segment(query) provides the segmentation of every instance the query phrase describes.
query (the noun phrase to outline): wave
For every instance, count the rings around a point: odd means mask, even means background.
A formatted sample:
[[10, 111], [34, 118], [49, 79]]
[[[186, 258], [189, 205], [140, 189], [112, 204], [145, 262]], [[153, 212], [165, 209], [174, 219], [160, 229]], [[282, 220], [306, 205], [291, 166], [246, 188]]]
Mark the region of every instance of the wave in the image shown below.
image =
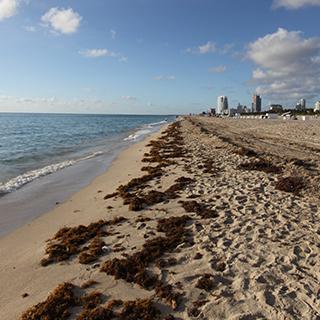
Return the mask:
[[157, 126], [164, 124], [168, 122], [167, 120], [163, 120], [163, 121], [152, 123], [148, 124], [148, 127], [152, 127]]
[[41, 177], [54, 173], [63, 169], [71, 166], [81, 161], [88, 160], [103, 154], [103, 152], [95, 152], [85, 157], [74, 160], [69, 160], [54, 164], [46, 166], [42, 168], [34, 170], [29, 171], [10, 180], [4, 183], [0, 183], [0, 196], [5, 194], [10, 193], [35, 180]]
[[123, 140], [126, 141], [136, 140], [140, 137], [148, 134], [152, 132], [151, 130], [145, 129], [141, 129], [130, 135], [126, 138]]
[[160, 126], [168, 122], [166, 121], [168, 120], [163, 120], [163, 121], [152, 123], [150, 123], [144, 126], [145, 127], [138, 130], [124, 139], [124, 141], [129, 141], [136, 140], [139, 138], [152, 132], [153, 131], [149, 129], [154, 129], [154, 127]]

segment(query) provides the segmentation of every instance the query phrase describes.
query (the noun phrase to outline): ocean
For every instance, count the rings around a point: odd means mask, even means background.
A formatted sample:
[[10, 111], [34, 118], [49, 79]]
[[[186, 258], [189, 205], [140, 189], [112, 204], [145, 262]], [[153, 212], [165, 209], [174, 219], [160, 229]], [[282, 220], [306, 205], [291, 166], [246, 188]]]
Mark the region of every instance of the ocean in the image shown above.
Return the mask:
[[124, 145], [126, 141], [134, 141], [156, 130], [167, 120], [172, 120], [174, 117], [164, 116], [112, 115], [80, 115], [58, 114], [13, 114], [0, 113], [0, 194], [10, 193], [30, 182], [44, 176], [94, 157], [102, 157], [120, 145]]
[[133, 143], [141, 140], [147, 135], [158, 130], [164, 123], [174, 121], [175, 116], [152, 115], [85, 115], [63, 114], [42, 114], [0, 113], [0, 235], [4, 233], [14, 225], [20, 225], [48, 210], [58, 202], [62, 201], [86, 185], [98, 175], [105, 171], [119, 152]]

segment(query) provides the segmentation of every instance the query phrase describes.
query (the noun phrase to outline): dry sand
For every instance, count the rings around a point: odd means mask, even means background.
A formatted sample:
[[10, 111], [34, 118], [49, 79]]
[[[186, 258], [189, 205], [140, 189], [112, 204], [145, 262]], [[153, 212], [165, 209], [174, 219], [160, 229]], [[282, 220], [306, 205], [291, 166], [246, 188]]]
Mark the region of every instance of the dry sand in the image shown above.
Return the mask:
[[[175, 319], [164, 316], [170, 314], [179, 319], [320, 319], [320, 272], [319, 177], [320, 127], [318, 122], [210, 119], [206, 118], [186, 118], [179, 129], [183, 139], [183, 157], [170, 159], [176, 163], [163, 168], [163, 175], [146, 183], [147, 187], [137, 191], [136, 196], [141, 197], [152, 190], [164, 192], [180, 177], [188, 177], [194, 179], [178, 192], [179, 198], [160, 199], [159, 203], [147, 206], [138, 212], [129, 210], [120, 196], [104, 200], [104, 196], [115, 191], [119, 185], [146, 174], [139, 169], [147, 163], [141, 161], [150, 148], [145, 146], [150, 140], [160, 137], [159, 133], [123, 152], [106, 173], [54, 210], [0, 240], [0, 319], [19, 319], [23, 311], [44, 300], [53, 289], [63, 282], [71, 282], [78, 287], [89, 279], [99, 282], [85, 292], [96, 290], [102, 293], [106, 302], [112, 299], [133, 300], [140, 298], [150, 298], [163, 313], [162, 319]], [[157, 231], [158, 220], [189, 215], [189, 222], [179, 231], [187, 234], [175, 248], [163, 248], [163, 262], [172, 261], [171, 265], [159, 265], [157, 259], [148, 263], [146, 269], [155, 274], [163, 285], [172, 285], [172, 291], [182, 295], [175, 301], [157, 296], [154, 290], [147, 290], [135, 283], [131, 283], [100, 271], [103, 262], [118, 258], [126, 259], [134, 253], [140, 253], [145, 242], [161, 236], [165, 239], [169, 236]], [[44, 267], [39, 264], [45, 256], [46, 240], [52, 238], [61, 227], [84, 225], [103, 219], [109, 220], [122, 215], [129, 220], [111, 227], [114, 232], [103, 238], [109, 250], [96, 262], [86, 265], [80, 264], [76, 255], [65, 261]], [[300, 177], [304, 188], [295, 193], [276, 190], [277, 181], [289, 176]], [[259, 158], [281, 168], [281, 173], [239, 169], [239, 164], [257, 162]], [[201, 209], [185, 211], [180, 201], [195, 201]], [[249, 148], [257, 152], [254, 158], [246, 156], [240, 147]], [[70, 319], [75, 319], [82, 308], [72, 308]], [[137, 218], [149, 218], [144, 222], [137, 222]]]

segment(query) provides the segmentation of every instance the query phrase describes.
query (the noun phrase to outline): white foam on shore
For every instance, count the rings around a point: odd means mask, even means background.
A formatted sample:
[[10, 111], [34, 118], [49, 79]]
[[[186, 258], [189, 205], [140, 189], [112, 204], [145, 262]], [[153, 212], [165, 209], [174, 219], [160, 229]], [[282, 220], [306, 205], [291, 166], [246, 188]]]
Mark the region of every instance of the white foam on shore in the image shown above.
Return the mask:
[[163, 124], [167, 123], [167, 120], [163, 120], [163, 121], [152, 123], [148, 124], [148, 127], [158, 126]]
[[145, 135], [147, 135], [154, 131], [154, 127], [157, 127], [167, 123], [167, 120], [163, 120], [163, 121], [152, 123], [151, 123], [145, 126], [148, 128], [145, 128], [145, 127], [138, 130], [124, 139], [124, 141], [133, 141], [138, 139]]
[[136, 140], [140, 137], [144, 135], [146, 135], [152, 132], [150, 131], [152, 130], [145, 129], [141, 129], [143, 130], [139, 130], [125, 138], [124, 141], [129, 141]]
[[12, 192], [33, 181], [39, 178], [53, 173], [61, 170], [67, 167], [69, 167], [81, 161], [88, 160], [103, 154], [103, 152], [95, 152], [85, 157], [75, 160], [69, 160], [54, 164], [46, 166], [42, 168], [34, 170], [29, 171], [10, 180], [4, 183], [0, 183], [0, 194], [6, 194]]

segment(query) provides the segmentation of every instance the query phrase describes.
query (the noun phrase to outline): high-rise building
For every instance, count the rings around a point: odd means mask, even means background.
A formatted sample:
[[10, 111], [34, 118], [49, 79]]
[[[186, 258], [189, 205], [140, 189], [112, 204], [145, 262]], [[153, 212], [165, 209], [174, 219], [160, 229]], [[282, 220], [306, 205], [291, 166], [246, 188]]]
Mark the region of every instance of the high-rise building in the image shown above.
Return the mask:
[[317, 101], [315, 104], [314, 108], [314, 112], [319, 112], [320, 110], [320, 101]]
[[243, 107], [239, 102], [237, 108], [237, 113], [242, 113], [243, 111]]
[[300, 110], [305, 110], [306, 108], [306, 101], [305, 99], [301, 99], [297, 102], [296, 107], [296, 109], [302, 111]]
[[261, 98], [259, 95], [253, 95], [252, 100], [252, 112], [261, 112], [262, 99]]
[[228, 100], [226, 96], [219, 96], [217, 102], [217, 111], [216, 113], [220, 115], [224, 115], [228, 114]]

